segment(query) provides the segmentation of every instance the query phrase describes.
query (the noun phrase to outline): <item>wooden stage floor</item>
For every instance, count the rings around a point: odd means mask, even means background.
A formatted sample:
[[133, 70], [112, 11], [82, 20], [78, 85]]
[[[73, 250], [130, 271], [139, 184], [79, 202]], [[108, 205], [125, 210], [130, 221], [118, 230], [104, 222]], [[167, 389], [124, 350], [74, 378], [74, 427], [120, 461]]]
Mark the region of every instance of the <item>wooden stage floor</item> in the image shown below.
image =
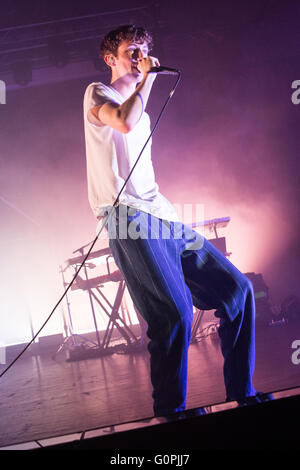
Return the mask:
[[[0, 380], [0, 447], [52, 437], [152, 417], [152, 402], [148, 351], [138, 353], [114, 354], [99, 358], [75, 362], [66, 362], [65, 354], [61, 353], [53, 360], [50, 352], [39, 356], [29, 355], [18, 360], [15, 364]], [[256, 368], [254, 378], [255, 387], [259, 390], [274, 392], [300, 386], [300, 365], [293, 364], [291, 358], [293, 351], [291, 347], [293, 341], [300, 338], [300, 321], [296, 323], [277, 326], [257, 327], [256, 340]], [[217, 336], [210, 336], [191, 345], [189, 353], [189, 376], [187, 409], [224, 402], [225, 398], [222, 370], [222, 359], [219, 340]]]

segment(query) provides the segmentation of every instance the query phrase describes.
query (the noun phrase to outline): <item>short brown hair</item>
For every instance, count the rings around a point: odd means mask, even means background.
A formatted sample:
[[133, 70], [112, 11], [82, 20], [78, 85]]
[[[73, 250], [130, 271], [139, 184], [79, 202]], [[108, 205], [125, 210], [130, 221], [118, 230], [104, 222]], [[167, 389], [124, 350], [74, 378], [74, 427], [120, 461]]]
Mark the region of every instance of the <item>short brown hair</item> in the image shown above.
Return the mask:
[[135, 41], [138, 43], [146, 42], [148, 46], [149, 52], [153, 46], [153, 41], [151, 33], [142, 27], [138, 27], [133, 24], [128, 25], [123, 25], [114, 30], [110, 31], [104, 38], [101, 44], [100, 49], [100, 57], [104, 58], [104, 56], [111, 53], [115, 56], [117, 56], [118, 47], [122, 41], [126, 40]]

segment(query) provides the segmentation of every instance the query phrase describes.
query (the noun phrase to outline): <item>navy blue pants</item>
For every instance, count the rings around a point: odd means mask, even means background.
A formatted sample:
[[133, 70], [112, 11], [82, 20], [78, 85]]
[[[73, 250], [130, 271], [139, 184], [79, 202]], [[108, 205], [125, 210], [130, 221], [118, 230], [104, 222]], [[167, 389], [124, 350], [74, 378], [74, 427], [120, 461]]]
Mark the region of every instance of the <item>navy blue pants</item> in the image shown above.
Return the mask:
[[150, 340], [148, 347], [150, 353], [151, 379], [153, 387], [154, 415], [160, 416], [184, 410], [186, 406], [188, 353], [193, 319], [193, 305], [201, 309], [208, 310], [215, 309], [215, 314], [220, 320], [219, 332], [222, 353], [224, 357], [224, 379], [227, 399], [235, 400], [256, 394], [252, 381], [255, 358], [255, 308], [252, 284], [232, 263], [205, 238], [182, 223], [164, 221], [132, 208], [126, 217], [120, 215], [125, 206], [119, 206], [107, 225], [110, 241], [110, 247], [116, 263], [123, 275], [133, 301], [148, 325], [147, 334]]

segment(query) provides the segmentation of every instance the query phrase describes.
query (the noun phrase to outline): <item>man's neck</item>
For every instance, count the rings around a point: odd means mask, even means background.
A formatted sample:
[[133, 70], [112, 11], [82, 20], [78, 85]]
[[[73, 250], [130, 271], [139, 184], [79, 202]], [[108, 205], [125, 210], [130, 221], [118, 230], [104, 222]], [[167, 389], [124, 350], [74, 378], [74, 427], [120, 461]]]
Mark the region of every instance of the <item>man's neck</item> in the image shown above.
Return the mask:
[[127, 99], [132, 95], [136, 88], [137, 83], [134, 81], [130, 80], [130, 82], [128, 79], [127, 81], [125, 77], [120, 77], [116, 79], [112, 78], [110, 85], [115, 89], [126, 99]]

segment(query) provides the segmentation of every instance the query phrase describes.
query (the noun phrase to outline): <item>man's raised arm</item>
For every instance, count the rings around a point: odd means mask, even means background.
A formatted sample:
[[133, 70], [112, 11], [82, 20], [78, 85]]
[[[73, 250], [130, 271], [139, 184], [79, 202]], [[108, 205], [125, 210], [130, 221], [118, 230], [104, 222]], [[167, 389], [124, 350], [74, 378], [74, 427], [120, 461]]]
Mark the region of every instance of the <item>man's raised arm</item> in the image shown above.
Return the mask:
[[128, 133], [133, 129], [139, 120], [147, 104], [151, 89], [154, 81], [156, 77], [155, 73], [148, 74], [151, 67], [157, 64], [157, 59], [147, 56], [147, 57], [139, 59], [138, 68], [143, 74], [143, 78], [133, 93], [125, 102], [120, 105], [112, 103], [106, 103], [100, 106], [96, 106], [90, 109], [88, 113], [88, 120], [93, 124], [100, 126], [107, 125], [122, 133]]

